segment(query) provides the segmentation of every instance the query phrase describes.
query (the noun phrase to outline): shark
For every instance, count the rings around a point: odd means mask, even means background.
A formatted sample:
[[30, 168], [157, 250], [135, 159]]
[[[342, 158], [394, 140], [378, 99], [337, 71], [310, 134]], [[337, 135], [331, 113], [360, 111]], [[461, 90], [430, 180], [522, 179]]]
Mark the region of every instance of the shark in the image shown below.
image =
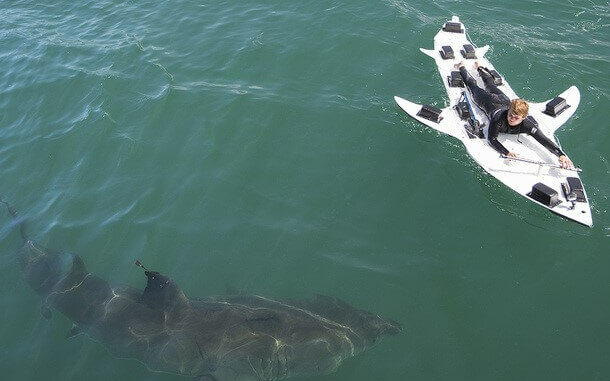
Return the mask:
[[397, 334], [403, 329], [399, 323], [354, 307], [336, 297], [319, 295], [303, 300], [278, 300], [256, 295], [236, 294], [198, 298], [189, 298], [173, 279], [156, 271], [149, 270], [139, 260], [134, 263], [143, 269], [147, 281], [144, 290], [124, 285], [114, 285], [88, 271], [81, 257], [77, 255], [48, 249], [28, 238], [24, 220], [17, 217], [17, 211], [4, 201], [0, 200], [18, 222], [23, 243], [18, 251], [18, 261], [25, 281], [43, 300], [43, 315], [49, 317], [50, 309], [57, 310], [73, 322], [69, 337], [83, 333], [106, 346], [116, 357], [140, 360], [149, 370], [178, 374], [199, 381], [264, 381], [280, 380], [295, 376], [306, 376], [333, 373], [343, 361], [372, 347], [384, 336]]

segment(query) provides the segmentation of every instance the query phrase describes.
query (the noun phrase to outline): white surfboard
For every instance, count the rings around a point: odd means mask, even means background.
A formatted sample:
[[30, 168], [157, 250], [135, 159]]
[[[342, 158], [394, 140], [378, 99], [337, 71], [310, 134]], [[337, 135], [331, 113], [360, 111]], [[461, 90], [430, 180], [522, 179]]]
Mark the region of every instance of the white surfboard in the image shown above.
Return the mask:
[[[445, 134], [455, 137], [461, 141], [472, 158], [487, 172], [516, 192], [559, 215], [587, 226], [592, 226], [592, 217], [588, 199], [579, 177], [578, 171], [559, 168], [556, 157], [529, 135], [523, 134], [516, 135], [500, 134], [498, 140], [511, 152], [518, 154], [518, 160], [504, 158], [488, 142], [487, 137], [488, 117], [472, 103], [472, 110], [477, 120], [485, 124], [483, 138], [476, 137], [467, 131], [467, 122], [460, 118], [455, 108], [465, 89], [461, 87], [451, 87], [448, 78], [455, 69], [454, 64], [464, 62], [466, 68], [477, 81], [480, 87], [486, 88], [474, 67], [474, 62], [478, 61], [481, 66], [494, 69], [493, 65], [484, 58], [489, 46], [477, 48], [468, 40], [465, 28], [456, 15], [452, 19], [434, 36], [434, 50], [419, 49], [424, 53], [434, 59], [449, 97], [449, 106], [441, 109], [440, 118], [433, 120], [421, 116], [422, 105], [414, 103], [396, 96], [395, 101], [409, 115], [420, 122]], [[559, 144], [554, 132], [575, 113], [580, 101], [580, 92], [574, 85], [559, 95], [569, 106], [555, 116], [544, 114], [548, 102], [530, 103], [530, 114], [538, 123], [540, 129], [547, 137], [552, 138]], [[518, 97], [502, 76], [503, 84], [498, 87], [511, 99]], [[476, 58], [465, 58], [461, 51], [465, 50], [464, 45], [473, 45]], [[450, 46], [454, 53], [454, 58], [444, 58], [441, 52], [443, 46]]]

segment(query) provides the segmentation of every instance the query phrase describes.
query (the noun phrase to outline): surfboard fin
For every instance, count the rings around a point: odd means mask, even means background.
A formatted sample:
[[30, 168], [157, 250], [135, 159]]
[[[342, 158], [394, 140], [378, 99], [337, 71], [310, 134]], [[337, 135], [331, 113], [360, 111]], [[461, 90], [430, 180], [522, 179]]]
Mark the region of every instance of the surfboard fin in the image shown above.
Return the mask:
[[417, 104], [400, 97], [396, 96], [394, 98], [399, 107], [405, 111], [408, 115], [422, 123], [440, 132], [450, 135], [458, 139], [462, 139], [462, 135], [465, 134], [460, 126], [451, 122], [453, 118], [445, 118], [455, 112], [452, 107], [446, 107], [442, 109], [440, 114], [441, 118], [440, 120], [436, 122], [422, 117], [418, 114], [424, 105]]
[[422, 48], [420, 48], [420, 51], [430, 57], [434, 59], [436, 58], [436, 56], [437, 52], [434, 50], [430, 50]]
[[579, 105], [581, 96], [577, 86], [572, 86], [557, 96], [564, 99], [569, 107], [558, 115], [554, 117], [544, 113], [547, 105], [552, 99], [541, 103], [530, 102], [530, 112], [540, 124], [544, 133], [548, 136], [554, 135], [557, 130], [566, 123], [575, 112]]
[[486, 54], [490, 47], [488, 46], [490, 45], [486, 45], [484, 46], [479, 48], [475, 48], [475, 53], [478, 58], [481, 58]]

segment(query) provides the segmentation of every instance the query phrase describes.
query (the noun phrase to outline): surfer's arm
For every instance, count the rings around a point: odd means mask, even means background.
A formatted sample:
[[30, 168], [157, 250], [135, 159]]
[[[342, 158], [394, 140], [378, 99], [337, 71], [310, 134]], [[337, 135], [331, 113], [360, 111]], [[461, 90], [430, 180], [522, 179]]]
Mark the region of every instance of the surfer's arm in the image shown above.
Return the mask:
[[498, 141], [497, 137], [493, 137], [489, 136], [489, 141], [492, 146], [493, 147], [502, 154], [504, 155], [508, 155], [510, 152]]
[[504, 155], [508, 155], [510, 153], [503, 144], [500, 143], [497, 138], [499, 133], [497, 123], [493, 120], [492, 120], [489, 127], [488, 132], [488, 140], [490, 144], [495, 149]]
[[556, 144], [543, 134], [540, 130], [536, 125], [532, 123], [526, 127], [529, 128], [529, 134], [534, 137], [537, 141], [551, 152], [557, 156], [561, 167], [566, 168], [572, 168], [574, 167], [572, 162]]
[[[565, 156], [564, 152], [552, 141], [541, 132], [539, 128], [532, 123], [530, 124], [528, 123], [527, 129], [529, 130], [527, 133], [534, 137], [535, 140], [537, 141], [547, 149], [558, 157]], [[524, 121], [525, 123], [530, 121]]]

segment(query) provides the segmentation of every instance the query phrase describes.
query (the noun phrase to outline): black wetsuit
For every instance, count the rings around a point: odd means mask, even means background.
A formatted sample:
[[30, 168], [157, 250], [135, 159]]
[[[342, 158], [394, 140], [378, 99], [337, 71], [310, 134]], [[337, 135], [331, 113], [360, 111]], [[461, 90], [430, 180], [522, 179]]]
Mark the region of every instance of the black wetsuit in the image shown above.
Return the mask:
[[561, 149], [541, 132], [533, 118], [529, 117], [525, 119], [517, 125], [513, 126], [509, 126], [507, 116], [510, 105], [510, 100], [494, 83], [492, 76], [485, 70], [479, 68], [479, 72], [488, 90], [480, 88], [475, 80], [467, 71], [464, 67], [460, 67], [460, 73], [466, 85], [470, 91], [473, 97], [473, 101], [486, 113], [489, 119], [488, 139], [491, 145], [501, 153], [505, 155], [510, 153], [497, 139], [499, 133], [506, 133], [513, 134], [526, 133], [532, 136], [541, 144], [551, 152], [558, 156], [564, 155]]

